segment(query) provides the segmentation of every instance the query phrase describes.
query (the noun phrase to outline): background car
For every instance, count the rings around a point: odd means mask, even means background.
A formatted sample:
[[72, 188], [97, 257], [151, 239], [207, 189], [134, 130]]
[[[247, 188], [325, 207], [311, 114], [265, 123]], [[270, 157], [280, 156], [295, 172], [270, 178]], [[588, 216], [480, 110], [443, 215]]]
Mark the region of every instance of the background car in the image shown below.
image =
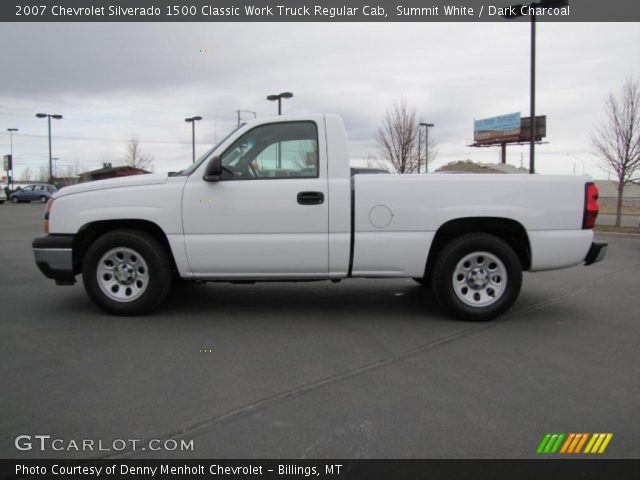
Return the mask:
[[7, 184], [0, 182], [0, 204], [3, 204], [7, 199], [7, 191], [6, 193]]
[[36, 184], [32, 185], [29, 185], [25, 187], [20, 187], [9, 196], [12, 203], [16, 203], [36, 201], [43, 203], [47, 202], [50, 196], [58, 190], [55, 186], [47, 184]]

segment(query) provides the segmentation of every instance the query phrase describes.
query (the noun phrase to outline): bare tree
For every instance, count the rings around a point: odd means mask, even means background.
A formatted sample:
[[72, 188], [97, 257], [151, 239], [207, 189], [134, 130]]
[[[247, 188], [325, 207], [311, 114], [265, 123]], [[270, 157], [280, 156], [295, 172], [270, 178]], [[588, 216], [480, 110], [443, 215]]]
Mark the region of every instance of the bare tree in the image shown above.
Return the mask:
[[132, 138], [127, 147], [127, 154], [120, 161], [120, 165], [127, 166], [143, 170], [151, 170], [152, 168], [153, 156], [143, 154], [139, 142], [138, 138]]
[[414, 154], [417, 142], [419, 123], [418, 117], [415, 109], [409, 107], [405, 99], [401, 99], [387, 109], [381, 125], [376, 133], [376, 139], [380, 150], [383, 157], [387, 159], [398, 173], [410, 173], [417, 170], [417, 160]]
[[86, 171], [86, 167], [82, 166], [82, 168], [76, 160], [73, 164], [68, 164], [64, 166], [63, 173], [63, 177], [71, 178], [78, 177]]
[[47, 166], [42, 164], [39, 168], [38, 173], [36, 176], [36, 181], [44, 183], [49, 182], [50, 178], [49, 174], [49, 170]]
[[[423, 162], [425, 142], [425, 133], [420, 125], [421, 121], [416, 112], [415, 108], [410, 108], [405, 99], [401, 99], [388, 108], [382, 120], [382, 124], [376, 133], [378, 147], [383, 157], [390, 162], [397, 173], [410, 173], [418, 171]], [[435, 151], [432, 147], [432, 142], [429, 142], [429, 162], [435, 157]]]
[[21, 180], [28, 182], [29, 182], [33, 180], [33, 173], [30, 167], [26, 167], [22, 172], [21, 176]]
[[605, 102], [605, 120], [596, 129], [591, 138], [592, 144], [600, 160], [602, 167], [616, 178], [617, 188], [616, 217], [616, 226], [620, 226], [624, 187], [633, 180], [640, 169], [640, 82], [629, 77], [623, 85], [620, 94], [616, 97], [612, 92]]

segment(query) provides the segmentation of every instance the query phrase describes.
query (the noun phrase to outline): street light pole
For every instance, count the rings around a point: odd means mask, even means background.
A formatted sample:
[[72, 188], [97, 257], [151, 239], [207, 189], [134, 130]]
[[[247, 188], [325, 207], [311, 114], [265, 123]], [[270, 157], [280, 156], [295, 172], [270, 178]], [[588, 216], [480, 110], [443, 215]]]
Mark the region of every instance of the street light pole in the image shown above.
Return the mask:
[[536, 131], [535, 126], [535, 93], [536, 91], [535, 86], [536, 74], [535, 70], [536, 50], [536, 20], [535, 9], [534, 12], [531, 16], [531, 47], [530, 70], [530, 127], [529, 131], [530, 137], [530, 174], [535, 174], [535, 135]]
[[[536, 35], [536, 8], [557, 8], [569, 5], [569, 0], [539, 0], [539, 2], [532, 3], [528, 6], [530, 14], [530, 75], [530, 124], [529, 128], [530, 142], [530, 159], [529, 174], [535, 174], [535, 136], [536, 132], [535, 121], [535, 85]], [[507, 14], [503, 15], [504, 18], [509, 19], [517, 18], [524, 15], [523, 10], [528, 10], [522, 5], [518, 4], [510, 7]]]
[[[278, 94], [267, 95], [267, 100], [272, 101], [278, 101], [278, 115], [281, 116], [281, 102], [282, 98], [288, 99], [293, 97], [293, 93], [289, 92], [282, 92]], [[277, 168], [280, 169], [281, 167], [281, 145], [278, 141], [277, 148]]]
[[240, 126], [241, 120], [241, 113], [249, 113], [253, 114], [254, 118], [257, 118], [257, 113], [253, 111], [245, 110], [236, 110], [237, 116], [237, 126]]
[[49, 155], [49, 183], [53, 183], [52, 150], [51, 123], [51, 118], [56, 119], [62, 119], [63, 115], [55, 114], [37, 113], [36, 116], [38, 118], [48, 118], [48, 133]]
[[[428, 171], [428, 132], [430, 127], [436, 126], [432, 123], [425, 123], [421, 122], [420, 125], [425, 127], [425, 173], [429, 172]], [[420, 173], [420, 160], [419, 158], [418, 165], [418, 173]]]
[[192, 163], [195, 163], [195, 122], [198, 121], [202, 120], [202, 116], [195, 116], [193, 117], [185, 118], [185, 122], [191, 123], [192, 127]]
[[8, 183], [11, 189], [13, 189], [13, 185], [14, 169], [13, 164], [14, 166], [13, 151], [12, 138], [13, 132], [17, 132], [20, 131], [16, 128], [7, 128], [8, 133], [9, 131], [10, 137], [10, 158], [11, 156], [10, 174], [10, 176], [8, 171]]
[[272, 101], [278, 101], [278, 115], [281, 115], [281, 101], [283, 98], [288, 99], [293, 97], [293, 93], [289, 92], [281, 92], [283, 93], [269, 95], [267, 96], [267, 100]]

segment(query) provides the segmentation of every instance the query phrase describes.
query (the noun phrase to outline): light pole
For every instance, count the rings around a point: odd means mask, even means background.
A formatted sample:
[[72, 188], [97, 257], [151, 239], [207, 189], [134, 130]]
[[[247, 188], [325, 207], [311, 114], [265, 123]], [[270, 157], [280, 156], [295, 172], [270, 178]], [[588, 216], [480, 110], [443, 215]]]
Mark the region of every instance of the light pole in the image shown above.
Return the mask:
[[[436, 126], [432, 123], [425, 123], [421, 122], [420, 125], [425, 127], [425, 173], [429, 172], [428, 171], [428, 132], [430, 127]], [[418, 173], [420, 173], [420, 159], [418, 159]]]
[[[267, 100], [272, 101], [276, 101], [277, 99], [278, 105], [278, 115], [281, 116], [281, 102], [282, 98], [288, 99], [293, 97], [293, 93], [289, 92], [282, 92], [278, 94], [267, 95]], [[277, 147], [277, 168], [280, 169], [281, 167], [281, 146], [279, 141]]]
[[242, 110], [238, 109], [240, 110], [236, 110], [237, 116], [237, 126], [240, 126], [241, 120], [241, 113], [249, 113], [253, 114], [254, 118], [257, 118], [257, 113], [253, 111], [246, 110]]
[[278, 115], [281, 115], [281, 102], [282, 98], [288, 99], [293, 97], [293, 93], [289, 92], [281, 92], [283, 93], [269, 95], [267, 96], [267, 100], [272, 101], [278, 101]]
[[195, 163], [195, 122], [198, 121], [202, 120], [202, 116], [193, 116], [195, 117], [185, 118], [185, 122], [191, 123], [192, 125], [192, 163]]
[[535, 70], [536, 48], [536, 8], [556, 8], [569, 5], [569, 0], [541, 0], [526, 6], [520, 4], [514, 5], [509, 9], [509, 13], [503, 16], [504, 18], [511, 19], [524, 16], [523, 10], [530, 12], [530, 103], [530, 124], [529, 128], [530, 142], [530, 159], [529, 174], [535, 174], [535, 135], [536, 131], [535, 124], [535, 84], [536, 74]]
[[52, 152], [51, 131], [51, 117], [58, 120], [63, 118], [63, 116], [58, 114], [53, 114], [37, 113], [36, 116], [38, 118], [48, 118], [48, 132], [49, 154], [49, 183], [53, 183], [52, 157]]
[[13, 180], [14, 174], [13, 176], [14, 168], [13, 166], [14, 162], [13, 155], [12, 136], [14, 132], [18, 132], [20, 130], [16, 128], [7, 128], [8, 133], [9, 131], [10, 139], [10, 151], [11, 165], [9, 166], [10, 174], [8, 171], [8, 183], [10, 188], [13, 189]]

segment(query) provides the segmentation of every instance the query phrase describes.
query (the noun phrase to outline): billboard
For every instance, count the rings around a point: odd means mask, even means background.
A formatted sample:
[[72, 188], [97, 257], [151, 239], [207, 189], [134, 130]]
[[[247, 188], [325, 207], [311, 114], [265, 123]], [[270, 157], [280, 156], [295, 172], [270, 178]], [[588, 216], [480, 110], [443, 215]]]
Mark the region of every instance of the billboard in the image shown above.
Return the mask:
[[[513, 113], [474, 121], [474, 142], [472, 146], [486, 146], [513, 143], [525, 143], [530, 141], [530, 117], [520, 117], [520, 113]], [[535, 116], [535, 141], [539, 142], [546, 137], [546, 115]]]
[[504, 142], [517, 141], [520, 136], [521, 130], [521, 117], [520, 112], [507, 114], [478, 120], [474, 120], [474, 141], [476, 144], [495, 143], [500, 143]]
[[[546, 115], [542, 116], [535, 116], [535, 140], [540, 141], [546, 137]], [[528, 142], [530, 139], [530, 117], [523, 117], [521, 124], [521, 141]]]

